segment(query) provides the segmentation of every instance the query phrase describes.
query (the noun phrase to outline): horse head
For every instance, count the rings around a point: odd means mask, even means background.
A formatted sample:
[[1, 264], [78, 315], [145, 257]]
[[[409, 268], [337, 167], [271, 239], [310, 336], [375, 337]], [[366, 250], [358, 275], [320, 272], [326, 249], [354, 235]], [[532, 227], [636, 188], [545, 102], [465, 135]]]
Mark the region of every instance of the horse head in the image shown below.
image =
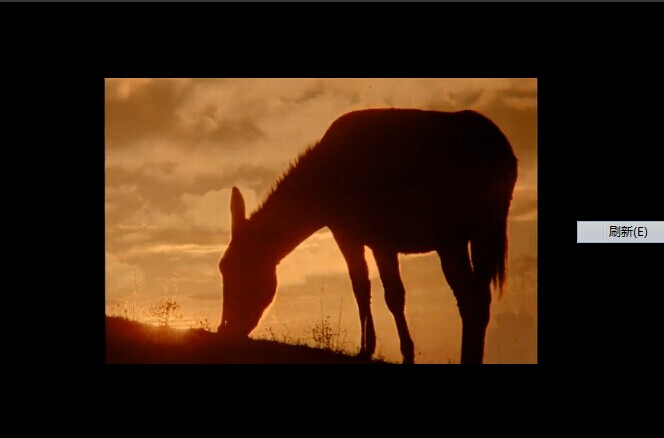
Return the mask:
[[238, 188], [233, 187], [231, 198], [231, 241], [219, 263], [219, 269], [222, 276], [223, 290], [223, 299], [222, 318], [217, 332], [225, 338], [236, 340], [247, 337], [258, 324], [263, 314], [275, 297], [277, 285], [276, 264], [271, 262], [261, 250], [261, 238], [250, 230], [245, 214], [245, 202]]

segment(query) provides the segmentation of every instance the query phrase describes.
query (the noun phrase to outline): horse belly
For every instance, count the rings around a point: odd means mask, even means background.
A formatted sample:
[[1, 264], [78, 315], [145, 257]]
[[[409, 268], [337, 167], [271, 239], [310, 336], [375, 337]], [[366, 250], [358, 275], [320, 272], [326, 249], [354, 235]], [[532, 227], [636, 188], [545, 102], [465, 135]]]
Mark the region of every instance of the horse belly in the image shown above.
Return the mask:
[[416, 202], [402, 202], [399, 198], [399, 194], [388, 199], [368, 198], [361, 202], [362, 208], [353, 208], [346, 204], [346, 208], [339, 209], [336, 227], [354, 235], [359, 240], [371, 248], [382, 248], [404, 253], [420, 253], [432, 251], [438, 247], [442, 237], [446, 233], [455, 232], [462, 233], [462, 221], [455, 219], [458, 214], [458, 208], [455, 214], [449, 214], [456, 210], [450, 210], [441, 205], [419, 199], [423, 204]]

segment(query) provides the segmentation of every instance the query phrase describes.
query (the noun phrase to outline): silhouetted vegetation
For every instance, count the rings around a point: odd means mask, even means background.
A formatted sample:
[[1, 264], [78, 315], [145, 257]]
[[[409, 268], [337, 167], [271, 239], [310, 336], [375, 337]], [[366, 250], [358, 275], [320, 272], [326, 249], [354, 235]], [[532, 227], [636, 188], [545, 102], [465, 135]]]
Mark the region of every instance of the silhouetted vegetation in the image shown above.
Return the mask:
[[172, 321], [182, 319], [182, 313], [180, 312], [181, 306], [174, 298], [169, 298], [165, 299], [161, 299], [150, 307], [149, 312], [150, 316], [157, 319], [161, 325], [168, 326]]
[[[352, 351], [348, 346], [346, 330], [334, 329], [330, 323], [330, 316], [326, 316], [316, 323], [307, 332], [309, 337], [305, 338], [295, 338], [287, 333], [278, 333], [271, 327], [266, 328], [264, 336], [259, 339], [270, 340], [276, 342], [298, 346], [306, 346], [331, 352], [347, 355], [353, 355], [357, 353]], [[382, 357], [379, 360], [384, 361]]]
[[255, 340], [251, 339], [234, 343], [225, 343], [214, 333], [201, 329], [175, 329], [171, 327], [144, 324], [119, 317], [106, 316], [106, 362], [114, 364], [154, 364], [159, 363], [182, 364], [208, 363], [227, 364], [329, 364], [387, 363], [379, 360], [366, 361], [354, 356], [334, 352], [327, 349], [315, 348], [305, 345], [303, 341], [297, 345], [264, 339]]
[[135, 302], [123, 301], [114, 304], [107, 309], [107, 316], [118, 317], [134, 321], [141, 321], [147, 323], [152, 323], [163, 326], [175, 326], [182, 328], [200, 329], [211, 332], [215, 330], [212, 325], [207, 316], [202, 316], [190, 311], [185, 311], [178, 301], [174, 297], [169, 297], [141, 304]]
[[316, 347], [327, 350], [334, 351], [344, 351], [339, 343], [340, 333], [337, 329], [335, 333], [329, 321], [330, 317], [327, 316], [321, 319], [321, 322], [316, 324], [310, 330], [311, 337]]

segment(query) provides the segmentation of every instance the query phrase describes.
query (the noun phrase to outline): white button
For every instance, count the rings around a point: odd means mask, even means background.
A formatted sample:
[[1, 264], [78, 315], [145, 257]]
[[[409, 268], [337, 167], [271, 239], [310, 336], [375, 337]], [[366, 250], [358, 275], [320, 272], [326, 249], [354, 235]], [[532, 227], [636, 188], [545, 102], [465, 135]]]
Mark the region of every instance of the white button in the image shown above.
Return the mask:
[[664, 221], [577, 221], [577, 243], [664, 243]]
[[603, 222], [591, 221], [577, 221], [577, 243], [603, 243], [604, 239], [603, 232]]

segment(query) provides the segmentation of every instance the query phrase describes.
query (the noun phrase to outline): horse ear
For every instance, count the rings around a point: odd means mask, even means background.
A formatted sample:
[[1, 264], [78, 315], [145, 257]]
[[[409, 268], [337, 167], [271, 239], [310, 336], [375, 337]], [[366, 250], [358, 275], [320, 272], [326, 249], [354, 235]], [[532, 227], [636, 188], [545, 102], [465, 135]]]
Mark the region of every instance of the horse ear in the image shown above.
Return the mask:
[[245, 205], [243, 197], [240, 191], [237, 187], [233, 187], [232, 190], [230, 206], [231, 214], [231, 231], [232, 235], [236, 234], [237, 230], [241, 227], [245, 220]]

